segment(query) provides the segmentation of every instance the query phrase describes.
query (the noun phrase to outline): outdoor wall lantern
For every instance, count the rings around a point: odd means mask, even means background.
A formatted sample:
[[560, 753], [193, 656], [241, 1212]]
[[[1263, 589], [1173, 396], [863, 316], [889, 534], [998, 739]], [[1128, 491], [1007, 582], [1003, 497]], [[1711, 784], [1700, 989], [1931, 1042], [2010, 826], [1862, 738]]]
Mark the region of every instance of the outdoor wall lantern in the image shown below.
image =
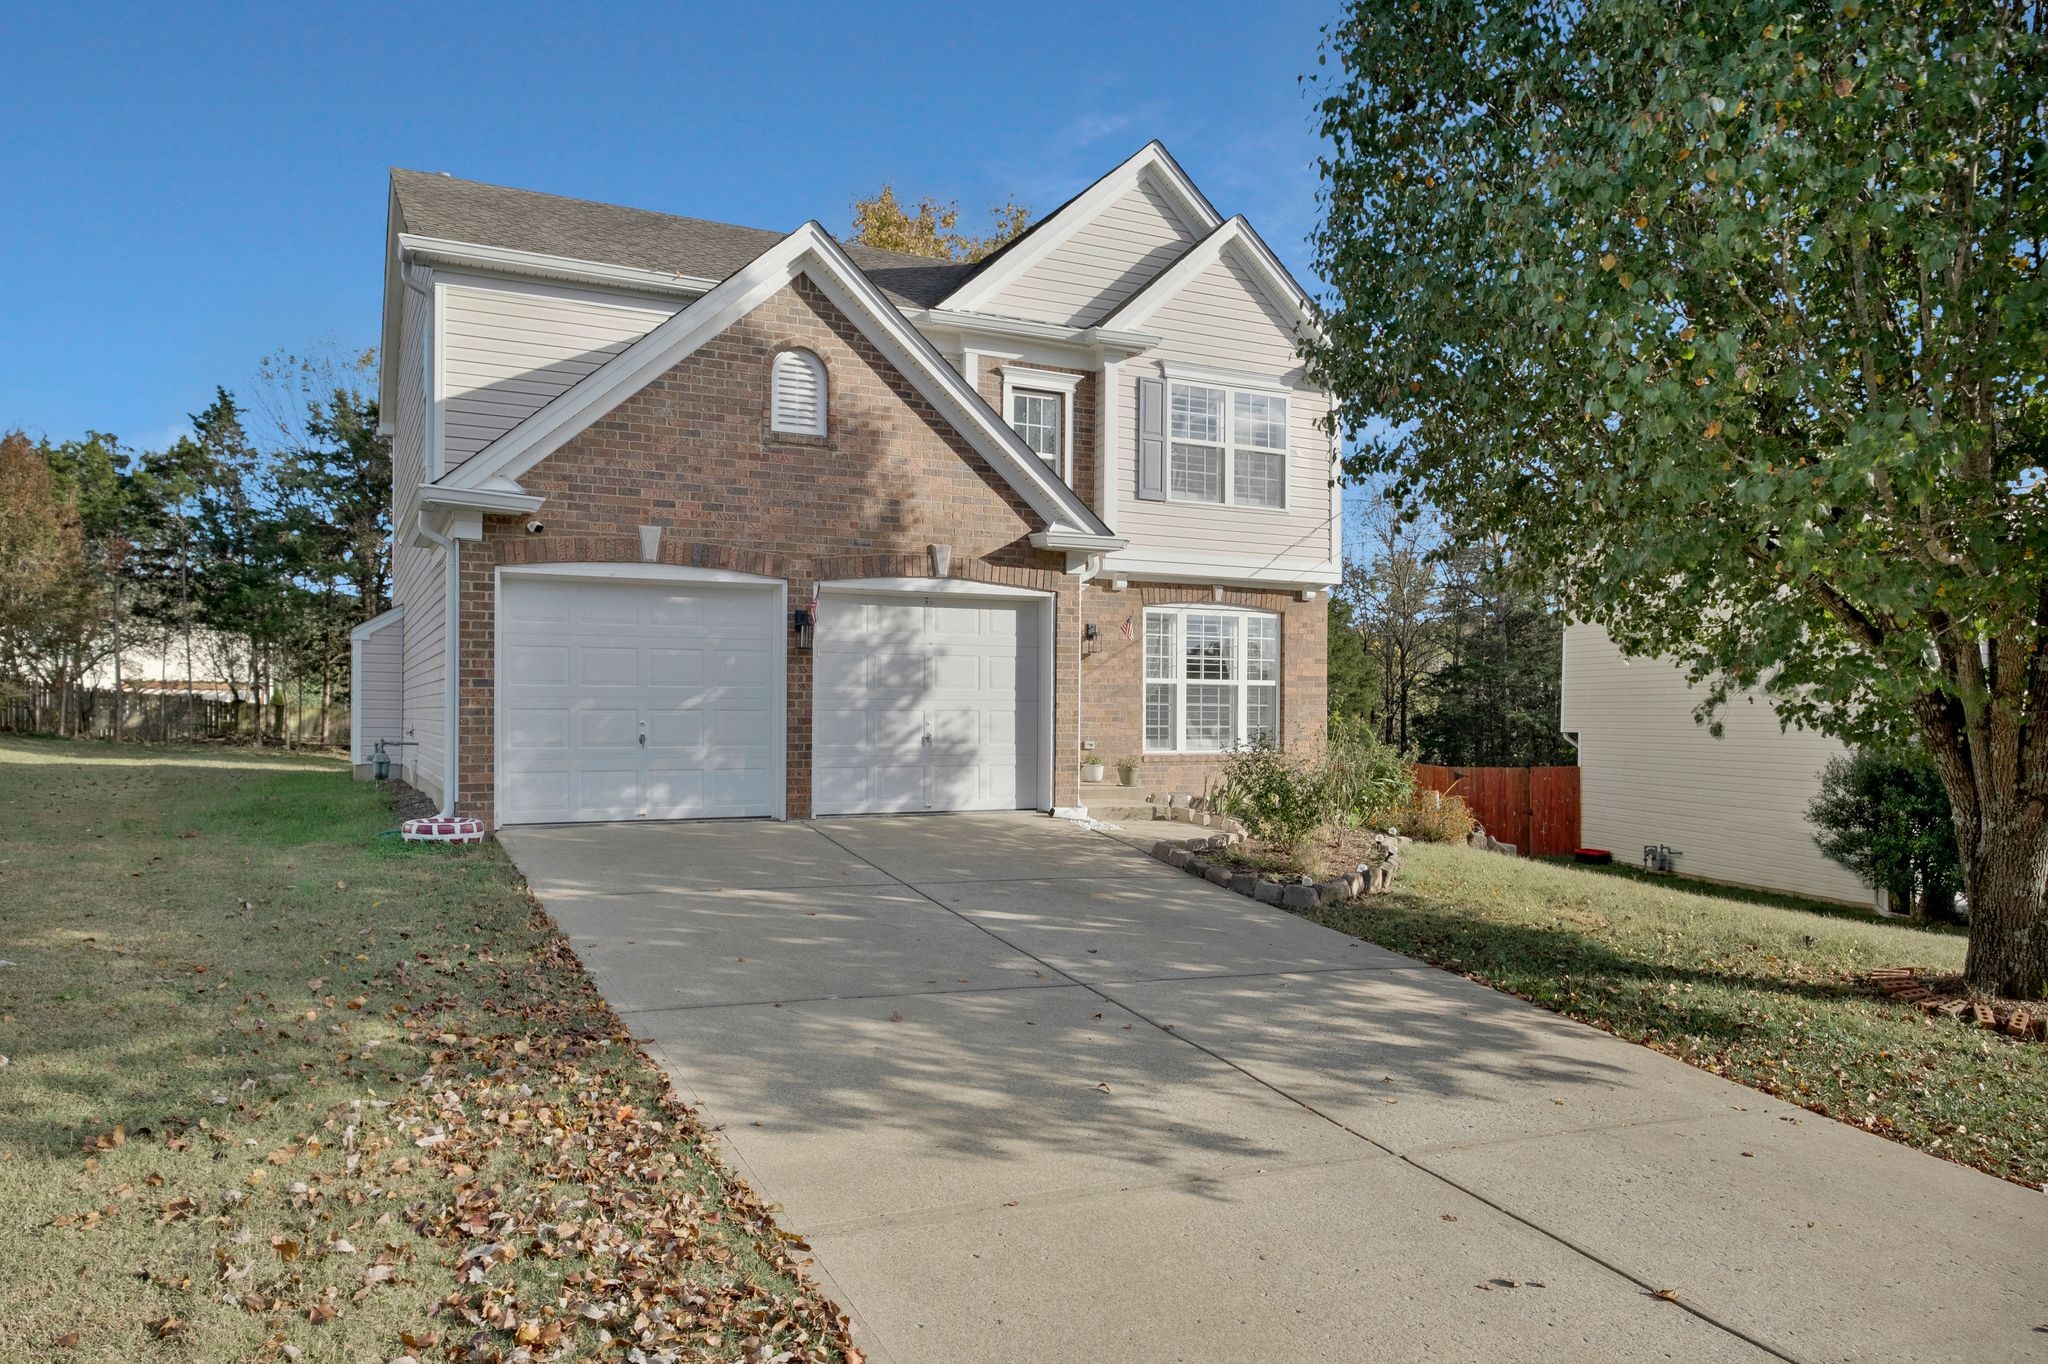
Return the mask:
[[811, 650], [814, 630], [814, 620], [811, 610], [804, 608], [798, 608], [791, 611], [791, 628], [795, 632], [797, 648], [801, 651], [807, 652]]
[[1083, 639], [1087, 642], [1095, 642], [1099, 637], [1100, 632], [1097, 623], [1090, 622], [1084, 625]]

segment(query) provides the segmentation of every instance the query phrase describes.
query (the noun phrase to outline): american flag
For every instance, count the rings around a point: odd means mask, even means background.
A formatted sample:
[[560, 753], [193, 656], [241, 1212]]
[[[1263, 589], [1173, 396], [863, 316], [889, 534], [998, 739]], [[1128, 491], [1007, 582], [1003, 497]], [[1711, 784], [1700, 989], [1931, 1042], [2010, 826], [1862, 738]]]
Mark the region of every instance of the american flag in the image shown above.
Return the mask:
[[1119, 626], [1120, 633], [1127, 640], [1134, 640], [1133, 617], [1127, 616]]

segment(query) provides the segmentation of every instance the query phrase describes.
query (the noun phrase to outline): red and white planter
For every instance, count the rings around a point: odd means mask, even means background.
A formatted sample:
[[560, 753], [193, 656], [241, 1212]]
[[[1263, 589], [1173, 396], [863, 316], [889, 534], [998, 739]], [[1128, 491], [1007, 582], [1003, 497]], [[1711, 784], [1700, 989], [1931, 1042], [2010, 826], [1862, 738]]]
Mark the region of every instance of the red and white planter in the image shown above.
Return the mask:
[[400, 834], [407, 841], [450, 843], [480, 843], [487, 836], [481, 820], [473, 817], [430, 817], [402, 821]]

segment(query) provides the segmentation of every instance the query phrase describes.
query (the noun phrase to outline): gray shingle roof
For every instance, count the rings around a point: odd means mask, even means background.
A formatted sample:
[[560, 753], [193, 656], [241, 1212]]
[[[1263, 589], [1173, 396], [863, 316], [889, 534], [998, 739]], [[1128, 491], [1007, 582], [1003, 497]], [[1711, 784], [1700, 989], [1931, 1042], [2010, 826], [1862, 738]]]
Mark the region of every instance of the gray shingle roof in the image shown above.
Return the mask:
[[[718, 280], [740, 269], [787, 234], [463, 180], [432, 173], [396, 169], [391, 173], [403, 231], [424, 236]], [[901, 306], [934, 307], [979, 268], [971, 264], [948, 262], [849, 243], [847, 253], [875, 284]]]

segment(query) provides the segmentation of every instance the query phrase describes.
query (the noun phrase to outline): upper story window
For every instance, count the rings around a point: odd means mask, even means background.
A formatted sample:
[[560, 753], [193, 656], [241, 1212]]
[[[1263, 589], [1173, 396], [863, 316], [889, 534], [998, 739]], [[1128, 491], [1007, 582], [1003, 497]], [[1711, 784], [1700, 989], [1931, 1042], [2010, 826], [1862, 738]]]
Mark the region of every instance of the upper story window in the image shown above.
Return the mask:
[[1261, 739], [1277, 742], [1279, 731], [1279, 617], [1272, 613], [1239, 608], [1192, 606], [1146, 609], [1144, 645], [1144, 746], [1147, 752], [1218, 752]]
[[1169, 449], [1166, 492], [1170, 500], [1279, 509], [1286, 504], [1288, 399], [1283, 395], [1174, 380], [1169, 386]]
[[1062, 395], [1017, 389], [1010, 394], [1010, 423], [1024, 444], [1057, 471], [1062, 468], [1064, 459], [1064, 404]]
[[1003, 371], [1004, 414], [1022, 443], [1040, 457], [1057, 476], [1071, 481], [1072, 469], [1074, 399], [1082, 375], [1006, 365]]
[[776, 433], [821, 437], [827, 435], [828, 383], [825, 368], [817, 356], [805, 350], [786, 350], [776, 355], [771, 366], [771, 430]]

